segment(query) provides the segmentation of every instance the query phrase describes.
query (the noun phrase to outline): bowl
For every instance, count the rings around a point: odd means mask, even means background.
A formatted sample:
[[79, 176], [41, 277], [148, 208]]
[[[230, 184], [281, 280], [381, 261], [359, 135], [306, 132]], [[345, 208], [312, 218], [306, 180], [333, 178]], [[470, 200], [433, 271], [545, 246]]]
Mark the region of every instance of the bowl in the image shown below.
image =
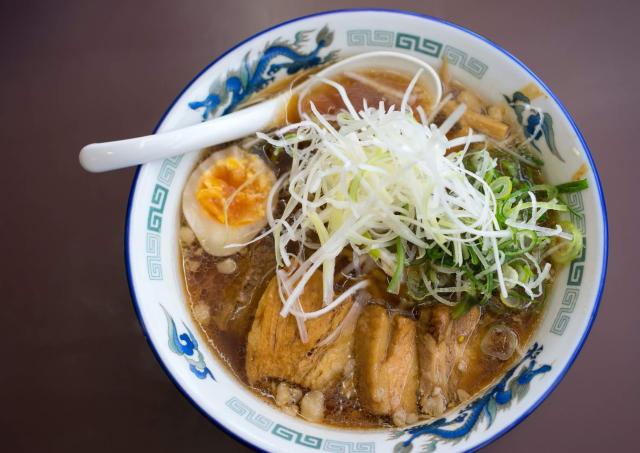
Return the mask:
[[347, 10], [325, 12], [290, 20], [248, 38], [213, 61], [184, 88], [160, 120], [156, 132], [190, 125], [234, 110], [239, 103], [273, 84], [277, 79], [353, 54], [376, 50], [391, 50], [406, 53], [438, 66], [444, 58], [448, 59], [453, 76], [493, 101], [527, 95], [535, 109], [521, 113], [522, 126], [545, 161], [545, 173], [551, 183], [565, 182], [583, 167], [590, 189], [567, 196], [573, 219], [585, 237], [584, 253], [560, 272], [551, 291], [541, 323], [523, 357], [505, 375], [467, 405], [438, 419], [407, 427], [372, 430], [348, 430], [315, 424], [287, 415], [257, 397], [233, 377], [212, 352], [187, 309], [179, 261], [178, 242], [181, 190], [198, 156], [194, 153], [151, 163], [138, 168], [130, 194], [126, 228], [126, 260], [131, 294], [142, 328], [158, 360], [179, 389], [206, 416], [240, 440], [256, 448], [271, 451], [379, 452], [384, 451], [450, 451], [477, 449], [513, 428], [537, 407], [559, 383], [581, 349], [595, 318], [605, 279], [607, 255], [607, 225], [605, 205], [598, 175], [587, 145], [568, 112], [545, 84], [526, 66], [503, 49], [479, 35], [454, 24], [410, 12], [379, 10]]

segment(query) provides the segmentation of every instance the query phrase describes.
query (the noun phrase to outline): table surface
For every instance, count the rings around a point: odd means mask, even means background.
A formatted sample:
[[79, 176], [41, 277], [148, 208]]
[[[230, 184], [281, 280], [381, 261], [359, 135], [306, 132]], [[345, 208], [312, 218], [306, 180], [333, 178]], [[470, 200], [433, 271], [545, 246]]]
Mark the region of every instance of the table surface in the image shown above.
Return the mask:
[[640, 372], [638, 362], [640, 304], [635, 299], [639, 288], [636, 270], [639, 183], [637, 173], [640, 151], [632, 140], [637, 128], [639, 58], [637, 46], [639, 3], [527, 1], [315, 1], [144, 1], [1, 2], [0, 120], [3, 166], [0, 229], [2, 257], [0, 292], [4, 365], [0, 374], [0, 439], [6, 451], [177, 451], [247, 451], [193, 408], [168, 379], [154, 358], [136, 320], [126, 282], [123, 252], [124, 216], [134, 169], [96, 175], [81, 171], [76, 154], [85, 143], [144, 134], [151, 131], [169, 103], [188, 81], [218, 54], [254, 32], [293, 17], [326, 9], [362, 6], [403, 8], [442, 17], [485, 35], [522, 59], [547, 83], [568, 107], [589, 143], [602, 178], [608, 204], [611, 237], [608, 281], [598, 319], [580, 356], [555, 392], [527, 420], [488, 447], [486, 451], [593, 451], [630, 446], [637, 433]]

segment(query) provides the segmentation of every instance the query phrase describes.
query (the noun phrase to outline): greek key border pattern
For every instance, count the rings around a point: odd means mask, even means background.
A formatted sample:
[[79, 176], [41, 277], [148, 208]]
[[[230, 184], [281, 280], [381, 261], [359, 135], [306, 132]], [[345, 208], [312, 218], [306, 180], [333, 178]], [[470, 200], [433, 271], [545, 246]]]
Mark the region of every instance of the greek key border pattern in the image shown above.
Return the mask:
[[413, 50], [414, 51], [437, 58], [439, 57], [442, 49], [442, 43], [426, 38], [411, 34], [401, 32], [397, 32], [396, 35], [395, 47], [401, 49]]
[[489, 69], [488, 65], [461, 49], [433, 40], [428, 37], [397, 31], [374, 29], [352, 29], [346, 31], [346, 41], [348, 46], [353, 47], [361, 46], [394, 48], [412, 51], [436, 58], [446, 58], [451, 65], [457, 66], [474, 77], [481, 79]]
[[164, 160], [161, 165], [152, 194], [147, 219], [147, 228], [145, 246], [145, 252], [148, 276], [150, 280], [160, 281], [163, 280], [163, 274], [161, 258], [161, 233], [163, 217], [169, 190], [175, 174], [177, 167], [183, 156], [176, 156]]
[[312, 449], [325, 451], [335, 453], [375, 453], [375, 442], [348, 442], [322, 438], [306, 434], [290, 428], [275, 422], [266, 416], [257, 413], [245, 403], [236, 397], [233, 397], [225, 402], [225, 405], [238, 416], [242, 417], [262, 431], [267, 432], [281, 439]]
[[573, 212], [570, 214], [572, 222], [576, 225], [583, 235], [583, 247], [581, 255], [576, 258], [570, 263], [567, 281], [567, 287], [565, 290], [562, 301], [551, 327], [550, 332], [559, 336], [563, 335], [571, 319], [571, 314], [575, 311], [576, 302], [579, 297], [580, 288], [584, 274], [584, 269], [586, 258], [587, 249], [586, 230], [586, 222], [584, 216], [585, 207], [581, 192], [567, 194], [565, 198], [566, 202]]
[[569, 322], [571, 313], [573, 313], [579, 294], [579, 289], [570, 287], [566, 289], [560, 308], [551, 328], [551, 332], [559, 335], [563, 334]]
[[323, 446], [323, 451], [326, 451], [334, 453], [373, 453], [375, 450], [375, 444], [371, 442], [347, 442], [327, 439]]
[[459, 67], [478, 79], [482, 78], [488, 69], [488, 65], [472, 56], [470, 56], [462, 50], [446, 44], [443, 54], [443, 58], [446, 58], [451, 65]]
[[297, 444], [305, 446], [314, 449], [320, 449], [323, 439], [318, 437], [313, 436], [304, 434], [298, 431], [291, 429], [280, 424], [276, 424], [272, 430], [271, 433], [276, 436], [289, 441], [293, 441]]
[[161, 262], [161, 238], [159, 234], [155, 233], [147, 232], [146, 239], [146, 257], [148, 274], [150, 280], [162, 280], [163, 276]]
[[357, 29], [359, 30], [347, 30], [347, 46], [366, 46], [389, 47], [393, 47], [395, 34], [393, 31], [381, 30]]
[[258, 414], [237, 398], [233, 397], [225, 403], [232, 411], [239, 415], [244, 417], [248, 421], [262, 431], [269, 431], [273, 424], [273, 421], [262, 415]]

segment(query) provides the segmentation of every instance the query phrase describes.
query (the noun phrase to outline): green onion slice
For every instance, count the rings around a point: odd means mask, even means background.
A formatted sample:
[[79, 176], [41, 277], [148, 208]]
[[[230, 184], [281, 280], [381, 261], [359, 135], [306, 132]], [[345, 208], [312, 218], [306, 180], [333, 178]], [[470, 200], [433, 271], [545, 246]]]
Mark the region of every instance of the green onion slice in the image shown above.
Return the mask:
[[552, 260], [557, 264], [565, 264], [571, 262], [581, 254], [583, 246], [583, 239], [582, 234], [575, 224], [567, 220], [559, 222], [559, 224], [565, 232], [567, 232], [572, 235], [572, 239], [568, 240], [560, 238], [554, 238], [555, 245], [553, 253], [551, 255]]
[[557, 185], [556, 188], [560, 193], [565, 193], [578, 192], [586, 189], [589, 187], [587, 179], [580, 179], [582, 180], [568, 182], [563, 184]]
[[387, 291], [392, 294], [398, 294], [403, 275], [405, 258], [405, 250], [401, 238], [397, 236], [396, 241], [396, 265], [394, 273], [391, 279], [387, 288]]
[[500, 296], [501, 301], [506, 307], [514, 309], [521, 309], [525, 308], [529, 305], [530, 301], [527, 297], [514, 290], [509, 290], [507, 297]]
[[502, 176], [494, 180], [490, 185], [491, 190], [493, 191], [497, 200], [502, 200], [507, 198], [511, 194], [512, 188], [512, 183], [510, 178], [506, 176]]

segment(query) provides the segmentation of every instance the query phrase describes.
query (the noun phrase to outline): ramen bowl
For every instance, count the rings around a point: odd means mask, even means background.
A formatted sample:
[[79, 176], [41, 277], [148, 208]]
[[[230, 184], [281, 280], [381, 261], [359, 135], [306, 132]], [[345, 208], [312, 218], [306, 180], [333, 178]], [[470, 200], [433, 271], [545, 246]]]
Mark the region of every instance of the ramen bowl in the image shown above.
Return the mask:
[[545, 176], [552, 184], [566, 181], [581, 170], [589, 182], [589, 190], [566, 195], [573, 222], [581, 231], [585, 241], [582, 254], [560, 272], [546, 300], [547, 305], [538, 328], [522, 357], [500, 378], [469, 402], [435, 420], [427, 420], [402, 428], [355, 430], [316, 424], [286, 415], [254, 394], [228, 371], [209, 347], [208, 342], [190, 315], [185, 296], [178, 244], [181, 192], [198, 158], [198, 152], [150, 163], [138, 168], [131, 191], [127, 217], [125, 249], [130, 289], [140, 323], [159, 362], [183, 394], [208, 418], [241, 441], [266, 451], [380, 452], [385, 451], [456, 451], [480, 448], [514, 427], [536, 408], [560, 382], [583, 345], [596, 316], [606, 274], [607, 226], [605, 205], [598, 175], [587, 145], [567, 111], [544, 83], [521, 62], [489, 40], [461, 27], [434, 18], [407, 12], [379, 10], [349, 10], [321, 13], [288, 21], [252, 36], [217, 58], [190, 82], [161, 118], [156, 133], [191, 125], [234, 110], [238, 104], [287, 76], [352, 55], [375, 50], [392, 50], [419, 58], [437, 67], [447, 58], [452, 76], [493, 101], [537, 92], [532, 110], [520, 114], [523, 129], [531, 126], [531, 116], [545, 111], [546, 127], [530, 132], [530, 140], [545, 162]]

